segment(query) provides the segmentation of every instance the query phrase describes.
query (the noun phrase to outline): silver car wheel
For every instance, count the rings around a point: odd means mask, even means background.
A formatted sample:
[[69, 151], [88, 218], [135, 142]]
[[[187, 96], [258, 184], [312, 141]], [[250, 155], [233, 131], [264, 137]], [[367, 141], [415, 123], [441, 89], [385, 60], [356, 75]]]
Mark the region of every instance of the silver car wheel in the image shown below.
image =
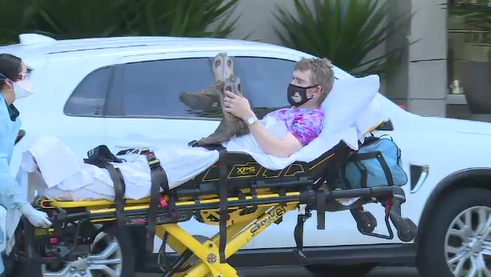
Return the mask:
[[123, 264], [122, 252], [116, 238], [111, 238], [108, 234], [101, 232], [95, 238], [91, 246], [92, 250], [99, 242], [106, 246], [95, 253], [90, 253], [84, 258], [80, 258], [63, 266], [62, 268], [55, 271], [50, 270], [44, 264], [42, 267], [42, 271], [43, 277], [117, 277], [121, 276]]
[[451, 272], [457, 277], [465, 276], [468, 277], [491, 277], [491, 271], [490, 267], [491, 263], [491, 208], [484, 206], [474, 206], [463, 211], [452, 221], [445, 237], [445, 246], [444, 250], [447, 263]]

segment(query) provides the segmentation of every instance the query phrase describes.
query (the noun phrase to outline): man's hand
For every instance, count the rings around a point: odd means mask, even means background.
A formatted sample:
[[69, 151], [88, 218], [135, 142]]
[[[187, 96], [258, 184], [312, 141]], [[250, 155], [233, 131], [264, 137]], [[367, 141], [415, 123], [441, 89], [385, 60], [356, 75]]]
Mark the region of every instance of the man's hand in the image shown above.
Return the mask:
[[[282, 139], [277, 137], [272, 134], [262, 125], [260, 121], [256, 121], [256, 123], [249, 126], [248, 128], [260, 147], [265, 153], [281, 158], [289, 157], [293, 153], [300, 149], [303, 145], [301, 143], [296, 137], [289, 133]], [[229, 91], [225, 90], [224, 95], [224, 111], [231, 113], [245, 121], [255, 115], [251, 108], [248, 100], [242, 96], [236, 95]]]
[[224, 95], [224, 103], [225, 105], [224, 110], [242, 119], [242, 120], [246, 120], [249, 118], [254, 116], [254, 114], [250, 106], [249, 102], [245, 97], [237, 95], [229, 91], [225, 90]]

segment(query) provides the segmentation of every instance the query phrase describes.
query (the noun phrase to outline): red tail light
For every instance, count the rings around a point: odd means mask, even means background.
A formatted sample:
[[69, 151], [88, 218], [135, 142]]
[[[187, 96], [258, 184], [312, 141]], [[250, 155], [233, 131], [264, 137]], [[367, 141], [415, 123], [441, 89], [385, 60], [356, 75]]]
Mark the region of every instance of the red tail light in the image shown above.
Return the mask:
[[21, 129], [18, 134], [16, 138], [15, 143], [16, 144], [24, 137], [26, 133], [25, 131]]
[[406, 105], [402, 104], [397, 105], [404, 110], [408, 110], [407, 109]]

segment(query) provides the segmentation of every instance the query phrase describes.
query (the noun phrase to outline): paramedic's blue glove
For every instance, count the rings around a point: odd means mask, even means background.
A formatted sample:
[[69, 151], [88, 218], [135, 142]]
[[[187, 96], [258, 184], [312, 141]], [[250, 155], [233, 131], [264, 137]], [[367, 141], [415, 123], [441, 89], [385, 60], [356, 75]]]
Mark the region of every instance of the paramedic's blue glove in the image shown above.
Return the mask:
[[22, 214], [26, 217], [33, 226], [38, 227], [42, 227], [46, 228], [50, 226], [51, 226], [52, 223], [48, 220], [48, 215], [45, 213], [41, 211], [34, 209], [31, 204], [28, 203], [23, 205], [20, 210]]

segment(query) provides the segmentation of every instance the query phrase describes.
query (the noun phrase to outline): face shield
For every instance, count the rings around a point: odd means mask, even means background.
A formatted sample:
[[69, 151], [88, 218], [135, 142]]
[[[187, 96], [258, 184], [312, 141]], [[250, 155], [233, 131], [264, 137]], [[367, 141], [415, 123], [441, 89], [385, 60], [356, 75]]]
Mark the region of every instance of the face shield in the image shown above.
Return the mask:
[[15, 82], [5, 76], [1, 73], [0, 72], [0, 77], [1, 77], [12, 82], [13, 86], [12, 90], [13, 90], [15, 97], [15, 99], [18, 99], [25, 98], [33, 94], [29, 80], [30, 76], [30, 72], [29, 69], [27, 73], [20, 74], [18, 77], [19, 80]]

